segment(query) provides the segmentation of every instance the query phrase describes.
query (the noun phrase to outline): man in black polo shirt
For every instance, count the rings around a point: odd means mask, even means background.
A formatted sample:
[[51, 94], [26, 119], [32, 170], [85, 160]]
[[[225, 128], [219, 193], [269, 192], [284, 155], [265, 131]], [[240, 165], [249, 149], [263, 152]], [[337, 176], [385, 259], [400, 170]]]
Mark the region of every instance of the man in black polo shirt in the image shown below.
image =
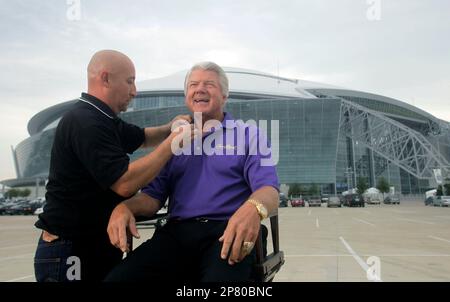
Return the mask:
[[[95, 53], [88, 66], [88, 93], [83, 93], [76, 104], [64, 116], [57, 127], [51, 157], [50, 169], [46, 197], [47, 204], [35, 225], [42, 230], [35, 256], [35, 273], [37, 281], [71, 281], [75, 280], [92, 281], [101, 280], [122, 259], [122, 253], [110, 243], [106, 230], [110, 214], [116, 205], [134, 194], [156, 176], [172, 155], [171, 142], [178, 133], [171, 133], [171, 123], [162, 126], [143, 129], [125, 122], [118, 118], [116, 114], [126, 110], [129, 103], [136, 94], [134, 65], [128, 57], [118, 51], [105, 50]], [[153, 152], [131, 163], [128, 155], [140, 147], [157, 146]], [[190, 116], [180, 116], [174, 119], [180, 118], [190, 121]]]

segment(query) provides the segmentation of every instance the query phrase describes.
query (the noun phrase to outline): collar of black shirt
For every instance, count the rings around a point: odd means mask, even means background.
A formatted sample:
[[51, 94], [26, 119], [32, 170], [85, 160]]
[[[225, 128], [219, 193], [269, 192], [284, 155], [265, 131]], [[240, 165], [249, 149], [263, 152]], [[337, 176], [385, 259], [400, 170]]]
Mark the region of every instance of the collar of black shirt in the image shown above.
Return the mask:
[[117, 119], [117, 116], [108, 105], [96, 97], [91, 95], [87, 93], [82, 93], [81, 96], [81, 98], [85, 100], [96, 106], [106, 113], [107, 114], [114, 118], [112, 119]]

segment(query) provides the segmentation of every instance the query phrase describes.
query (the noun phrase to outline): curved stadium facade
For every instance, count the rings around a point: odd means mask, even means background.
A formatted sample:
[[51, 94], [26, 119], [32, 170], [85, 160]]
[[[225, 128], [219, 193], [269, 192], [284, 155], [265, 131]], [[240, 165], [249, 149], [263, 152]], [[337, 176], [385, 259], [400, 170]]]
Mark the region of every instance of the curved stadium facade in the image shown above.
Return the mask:
[[[323, 193], [339, 193], [355, 186], [357, 178], [365, 178], [370, 186], [375, 186], [381, 177], [385, 178], [396, 191], [405, 194], [417, 194], [436, 184], [433, 169], [440, 168], [445, 174], [450, 158], [450, 124], [420, 109], [398, 100], [379, 95], [336, 87], [330, 85], [280, 77], [256, 71], [236, 68], [224, 68], [230, 80], [230, 95], [225, 109], [236, 119], [249, 120], [279, 120], [279, 157], [277, 169], [281, 184], [319, 185]], [[28, 128], [30, 137], [18, 144], [12, 152], [18, 178], [1, 182], [9, 186], [19, 186], [35, 184], [37, 180], [44, 181], [48, 174], [51, 148], [56, 127], [61, 117], [76, 100], [71, 100], [48, 108], [38, 113], [29, 121]], [[142, 127], [162, 124], [179, 114], [187, 113], [184, 103], [183, 87], [185, 72], [180, 72], [170, 76], [138, 83], [138, 94], [129, 107], [127, 112], [120, 114], [123, 119]], [[133, 160], [143, 155], [145, 151], [139, 151], [131, 156]]]

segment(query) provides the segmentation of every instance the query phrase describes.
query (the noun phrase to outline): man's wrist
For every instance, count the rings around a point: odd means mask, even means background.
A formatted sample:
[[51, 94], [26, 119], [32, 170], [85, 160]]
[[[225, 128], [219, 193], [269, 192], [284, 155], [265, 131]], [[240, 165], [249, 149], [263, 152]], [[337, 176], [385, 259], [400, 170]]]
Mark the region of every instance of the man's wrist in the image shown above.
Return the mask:
[[249, 199], [245, 202], [247, 202], [253, 205], [256, 209], [258, 214], [261, 221], [266, 218], [268, 217], [268, 211], [264, 204], [258, 200], [254, 199]]
[[164, 125], [163, 126], [163, 132], [164, 132], [166, 136], [170, 135], [172, 129], [171, 128], [172, 126], [172, 122], [170, 122]]

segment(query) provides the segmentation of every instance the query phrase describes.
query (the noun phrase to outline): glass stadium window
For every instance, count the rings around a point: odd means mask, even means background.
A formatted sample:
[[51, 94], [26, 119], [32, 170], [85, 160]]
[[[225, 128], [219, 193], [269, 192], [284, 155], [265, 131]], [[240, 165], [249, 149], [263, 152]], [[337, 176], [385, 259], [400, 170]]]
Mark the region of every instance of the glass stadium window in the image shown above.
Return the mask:
[[134, 107], [135, 110], [140, 110], [147, 109], [156, 108], [175, 107], [184, 105], [184, 96], [174, 96], [168, 95], [166, 96], [139, 96], [134, 99], [135, 104]]
[[406, 117], [412, 118], [420, 120], [424, 120], [423, 116], [417, 113], [407, 109], [398, 106], [393, 104], [388, 104], [377, 100], [358, 97], [348, 96], [339, 96], [339, 97], [361, 105], [370, 109], [371, 109], [388, 114], [391, 114]]

